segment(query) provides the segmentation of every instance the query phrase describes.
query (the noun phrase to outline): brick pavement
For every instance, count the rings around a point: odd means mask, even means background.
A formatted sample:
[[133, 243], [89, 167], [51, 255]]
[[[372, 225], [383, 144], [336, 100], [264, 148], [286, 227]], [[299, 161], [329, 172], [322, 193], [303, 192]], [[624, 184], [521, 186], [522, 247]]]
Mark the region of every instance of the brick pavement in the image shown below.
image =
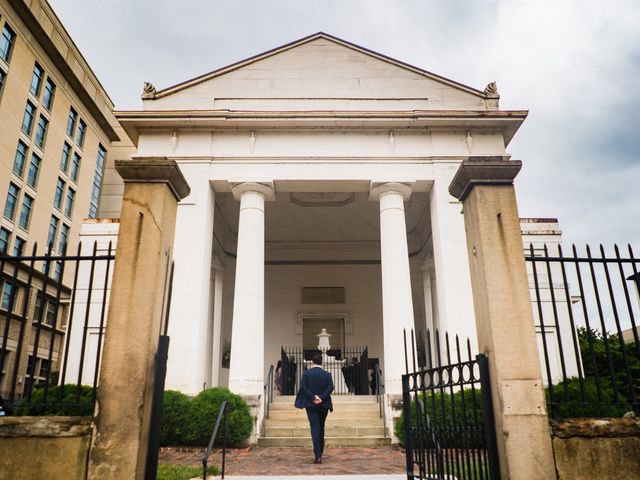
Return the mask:
[[[310, 448], [302, 448], [250, 447], [238, 449], [228, 449], [226, 459], [226, 475], [265, 475], [280, 476], [303, 475], [354, 475], [399, 474], [404, 472], [405, 460], [404, 451], [396, 446], [366, 448], [358, 447], [342, 447], [326, 448], [322, 465], [312, 464], [313, 454]], [[200, 459], [204, 449], [197, 448], [166, 447], [161, 449], [159, 462], [189, 465], [201, 465]], [[220, 466], [221, 452], [216, 450], [210, 458], [210, 463]]]

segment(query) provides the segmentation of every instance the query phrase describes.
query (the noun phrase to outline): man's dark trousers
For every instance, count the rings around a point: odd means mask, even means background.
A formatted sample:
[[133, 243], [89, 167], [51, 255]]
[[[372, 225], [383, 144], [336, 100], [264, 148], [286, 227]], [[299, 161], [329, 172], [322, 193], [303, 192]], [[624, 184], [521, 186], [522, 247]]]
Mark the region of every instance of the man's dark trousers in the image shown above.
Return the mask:
[[307, 415], [310, 425], [311, 434], [315, 458], [320, 459], [323, 455], [324, 445], [325, 423], [328, 413], [328, 409], [318, 406], [311, 407], [307, 407], [306, 410]]

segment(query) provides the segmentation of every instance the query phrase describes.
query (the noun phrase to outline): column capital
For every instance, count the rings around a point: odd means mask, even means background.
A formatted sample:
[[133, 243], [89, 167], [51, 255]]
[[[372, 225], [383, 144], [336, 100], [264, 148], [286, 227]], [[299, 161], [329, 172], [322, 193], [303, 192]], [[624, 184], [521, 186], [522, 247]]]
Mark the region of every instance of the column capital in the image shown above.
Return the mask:
[[266, 201], [271, 201], [275, 200], [275, 189], [272, 181], [265, 182], [241, 182], [231, 183], [231, 188], [233, 195], [236, 200], [240, 200], [243, 193], [251, 191], [256, 192], [264, 196]]
[[514, 179], [520, 171], [523, 163], [519, 160], [509, 160], [509, 156], [474, 156], [468, 158], [462, 162], [449, 187], [449, 193], [454, 197], [461, 201], [467, 196], [475, 185], [512, 185]]
[[410, 183], [390, 182], [370, 182], [369, 200], [373, 200], [378, 201], [383, 194], [390, 192], [394, 192], [402, 196], [403, 200], [405, 201], [409, 200], [412, 192]]
[[137, 157], [130, 160], [115, 160], [115, 166], [116, 170], [125, 183], [166, 183], [171, 190], [178, 201], [188, 196], [191, 190], [176, 161], [165, 157]]

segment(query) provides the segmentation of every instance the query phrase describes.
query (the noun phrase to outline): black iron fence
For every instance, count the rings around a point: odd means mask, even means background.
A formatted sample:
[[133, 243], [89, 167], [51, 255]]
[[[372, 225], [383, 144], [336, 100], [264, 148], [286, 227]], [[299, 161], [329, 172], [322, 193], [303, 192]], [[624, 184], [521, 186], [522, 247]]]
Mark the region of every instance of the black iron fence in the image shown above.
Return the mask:
[[37, 244], [33, 248], [30, 256], [10, 256], [0, 252], [0, 395], [8, 413], [20, 415], [55, 414], [62, 415], [92, 415], [95, 400], [108, 301], [109, 282], [114, 258], [111, 244], [101, 247], [97, 242], [91, 247], [79, 244], [75, 255], [56, 255], [51, 248], [43, 254], [38, 253]]
[[[324, 363], [322, 367], [332, 374], [335, 389], [333, 395], [372, 395], [376, 393], [374, 383], [374, 364], [370, 365], [367, 347], [360, 346], [356, 347], [349, 346], [339, 349], [333, 349], [326, 351], [331, 360]], [[301, 346], [281, 347], [281, 357], [280, 394], [285, 395], [294, 395], [303, 372], [310, 364], [313, 353], [317, 352], [317, 349], [306, 349]]]
[[499, 479], [499, 464], [487, 357], [483, 354], [472, 356], [471, 347], [469, 340], [462, 347], [457, 336], [452, 347], [447, 333], [442, 340], [437, 329], [432, 344], [430, 331], [426, 332], [424, 355], [428, 368], [419, 367], [414, 336], [411, 331], [410, 345], [411, 355], [408, 354], [407, 340], [405, 331], [405, 360], [408, 373], [402, 376], [403, 396], [403, 415], [400, 422], [401, 429], [396, 432], [405, 446], [408, 478], [427, 479], [490, 480]]
[[602, 417], [621, 416], [630, 411], [640, 414], [640, 348], [638, 322], [640, 315], [640, 260], [635, 257], [630, 245], [623, 253], [616, 245], [611, 256], [602, 245], [594, 253], [588, 245], [582, 252], [573, 246], [568, 256], [559, 245], [551, 250], [546, 245], [530, 246], [525, 257], [530, 280], [534, 317], [542, 363], [549, 413], [553, 417]]

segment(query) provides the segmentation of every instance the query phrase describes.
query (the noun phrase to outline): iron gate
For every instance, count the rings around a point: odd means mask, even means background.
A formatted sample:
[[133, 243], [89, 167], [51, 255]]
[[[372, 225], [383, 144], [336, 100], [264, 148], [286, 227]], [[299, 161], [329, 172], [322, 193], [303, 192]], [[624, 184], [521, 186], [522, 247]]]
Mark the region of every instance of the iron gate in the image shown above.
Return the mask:
[[[406, 455], [407, 479], [421, 479], [442, 480], [454, 478], [458, 480], [499, 480], [499, 464], [487, 356], [483, 354], [472, 357], [470, 342], [466, 341], [466, 352], [462, 352], [457, 335], [453, 351], [446, 333], [442, 344], [439, 333], [436, 329], [433, 350], [430, 332], [426, 332], [426, 367], [416, 368], [416, 352], [414, 335], [411, 331], [412, 372], [402, 376], [404, 421], [403, 430]], [[409, 372], [408, 349], [405, 335], [405, 355], [406, 371]], [[444, 349], [444, 357], [440, 352]]]

